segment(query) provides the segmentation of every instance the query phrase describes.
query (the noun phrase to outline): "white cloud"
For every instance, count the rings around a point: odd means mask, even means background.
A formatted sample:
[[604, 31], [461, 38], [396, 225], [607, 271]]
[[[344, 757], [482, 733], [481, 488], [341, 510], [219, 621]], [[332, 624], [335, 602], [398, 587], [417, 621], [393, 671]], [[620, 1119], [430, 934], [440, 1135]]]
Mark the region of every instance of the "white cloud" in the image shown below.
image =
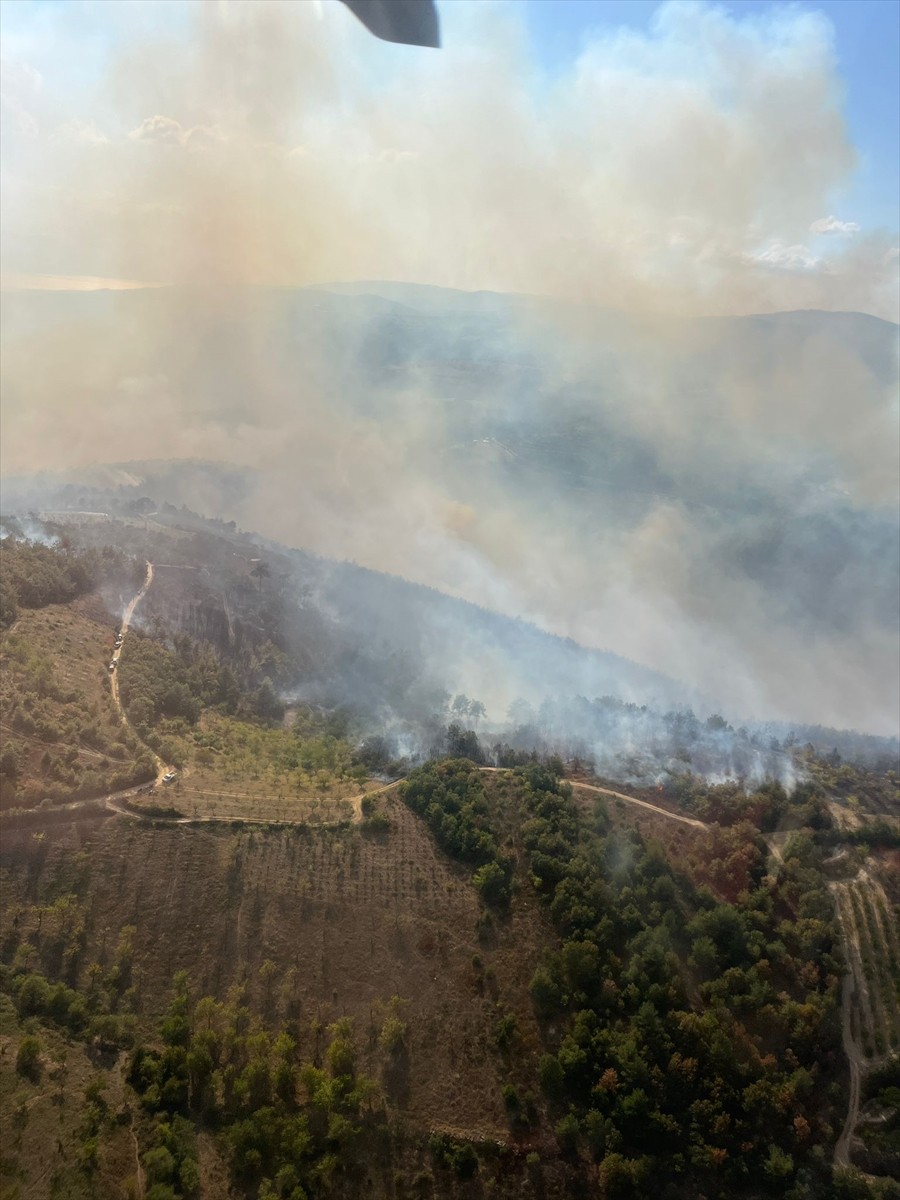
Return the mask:
[[187, 128], [183, 127], [176, 119], [158, 114], [146, 118], [134, 129], [128, 135], [132, 140], [162, 144], [183, 146], [192, 148], [212, 145], [222, 140], [220, 132], [214, 127], [203, 125], [197, 125]]
[[813, 221], [809, 228], [812, 233], [818, 235], [835, 235], [843, 237], [852, 237], [860, 231], [860, 227], [858, 223], [851, 221], [843, 221], [831, 215]]
[[183, 144], [185, 133], [180, 123], [174, 119], [160, 115], [144, 118], [139, 126], [128, 133], [131, 139], [141, 141], [153, 141], [168, 144]]
[[770, 245], [761, 251], [746, 256], [747, 261], [767, 267], [788, 271], [814, 271], [821, 267], [823, 260], [812, 253], [809, 248], [802, 244], [794, 244], [788, 245], [781, 241], [773, 241]]

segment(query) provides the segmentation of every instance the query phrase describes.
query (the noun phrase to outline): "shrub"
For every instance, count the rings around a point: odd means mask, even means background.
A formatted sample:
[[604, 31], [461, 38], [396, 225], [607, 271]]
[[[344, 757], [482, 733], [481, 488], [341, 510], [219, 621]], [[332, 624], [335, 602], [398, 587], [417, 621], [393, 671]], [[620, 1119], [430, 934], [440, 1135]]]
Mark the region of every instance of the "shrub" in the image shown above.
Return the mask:
[[495, 860], [481, 866], [474, 874], [473, 881], [478, 892], [487, 903], [499, 907], [506, 906], [510, 899], [510, 883], [509, 872], [503, 868], [499, 862]]
[[508, 1013], [498, 1020], [495, 1029], [495, 1037], [498, 1048], [504, 1053], [509, 1051], [514, 1043], [518, 1040], [520, 1033], [518, 1023], [514, 1014]]
[[37, 1037], [29, 1036], [23, 1037], [18, 1049], [15, 1066], [16, 1072], [24, 1077], [36, 1082], [40, 1075], [40, 1064], [41, 1044]]
[[429, 1147], [436, 1162], [439, 1166], [453, 1170], [460, 1179], [469, 1180], [478, 1170], [480, 1163], [477, 1155], [471, 1144], [463, 1142], [458, 1142], [443, 1134], [434, 1134], [429, 1142]]
[[397, 1053], [405, 1042], [407, 1027], [398, 1017], [391, 1015], [386, 1018], [382, 1027], [379, 1037], [379, 1042], [382, 1047], [392, 1054]]

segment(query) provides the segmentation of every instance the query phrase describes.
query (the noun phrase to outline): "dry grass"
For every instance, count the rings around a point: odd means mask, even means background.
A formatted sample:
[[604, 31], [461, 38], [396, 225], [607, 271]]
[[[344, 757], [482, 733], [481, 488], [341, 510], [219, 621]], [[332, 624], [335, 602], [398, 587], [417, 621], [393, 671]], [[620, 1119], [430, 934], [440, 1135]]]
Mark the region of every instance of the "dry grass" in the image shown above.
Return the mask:
[[[127, 1123], [117, 1123], [115, 1115], [124, 1111], [123, 1060], [93, 1054], [46, 1025], [32, 1023], [41, 1044], [39, 1077], [29, 1080], [16, 1072], [14, 1065], [18, 1047], [26, 1032], [18, 1024], [7, 997], [0, 997], [3, 1008], [0, 1048], [0, 1195], [18, 1200], [43, 1200], [51, 1196], [64, 1196], [73, 1200], [98, 1196], [126, 1198], [136, 1171], [134, 1148]], [[99, 1132], [97, 1166], [90, 1177], [79, 1167], [79, 1155], [83, 1142], [84, 1094], [88, 1084], [100, 1078], [111, 1116]]]
[[254, 779], [208, 767], [192, 766], [162, 793], [136, 798], [135, 806], [169, 803], [186, 816], [200, 820], [247, 820], [277, 823], [334, 823], [352, 819], [356, 810], [352, 801], [366, 789], [352, 780], [326, 779], [323, 787], [315, 786], [288, 789], [282, 781], [265, 778]]
[[301, 739], [289, 730], [265, 727], [211, 712], [203, 714], [199, 727], [185, 737], [191, 761], [172, 785], [150, 797], [137, 797], [135, 807], [170, 804], [184, 815], [199, 820], [244, 820], [279, 823], [336, 823], [359, 817], [359, 799], [366, 791], [383, 787], [380, 782], [366, 778], [365, 772], [351, 767], [351, 750], [348, 744], [328, 737]]
[[[21, 776], [15, 803], [28, 806], [38, 803], [48, 793], [61, 800], [74, 790], [63, 776], [63, 770], [92, 771], [97, 795], [112, 788], [114, 775], [133, 766], [142, 749], [134, 737], [123, 729], [111, 697], [107, 668], [114, 642], [114, 621], [102, 625], [84, 610], [99, 606], [95, 599], [93, 606], [51, 606], [35, 611], [25, 611], [0, 642], [0, 721], [4, 744], [20, 752]], [[27, 697], [32, 697], [29, 712], [43, 728], [24, 729], [15, 723], [14, 710]], [[54, 763], [50, 766], [43, 760], [47, 752]]]
[[[540, 1041], [526, 988], [544, 947], [555, 942], [536, 897], [524, 883], [508, 917], [497, 922], [487, 941], [480, 941], [475, 927], [483, 910], [465, 871], [437, 853], [430, 834], [399, 800], [387, 794], [379, 801], [392, 826], [377, 839], [355, 827], [233, 831], [217, 826], [153, 826], [115, 817], [101, 824], [48, 828], [41, 841], [24, 831], [10, 831], [4, 845], [6, 903], [2, 931], [7, 936], [15, 913], [18, 938], [28, 937], [47, 898], [73, 890], [91, 916], [82, 969], [110, 952], [123, 925], [133, 925], [141, 1021], [162, 1012], [173, 972], [186, 968], [198, 992], [224, 996], [232, 985], [244, 985], [254, 1006], [270, 1018], [286, 1023], [312, 1054], [310, 1022], [326, 1024], [344, 1013], [352, 1016], [362, 1048], [364, 1069], [384, 1079], [395, 1108], [422, 1132], [435, 1128], [463, 1131], [474, 1137], [504, 1140], [510, 1136], [499, 1087], [506, 1081], [533, 1078]], [[385, 1004], [395, 995], [406, 1001], [407, 1053], [392, 1074], [377, 1038]], [[523, 1035], [513, 1077], [493, 1041], [499, 1015], [514, 1012]]]

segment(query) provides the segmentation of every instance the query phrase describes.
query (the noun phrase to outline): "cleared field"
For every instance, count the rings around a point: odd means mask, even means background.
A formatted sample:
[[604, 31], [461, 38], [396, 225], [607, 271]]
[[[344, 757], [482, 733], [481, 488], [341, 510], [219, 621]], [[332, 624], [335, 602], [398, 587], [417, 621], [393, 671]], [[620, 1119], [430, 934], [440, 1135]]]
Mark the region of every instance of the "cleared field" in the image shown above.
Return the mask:
[[881, 885], [870, 876], [854, 881], [853, 890], [854, 917], [862, 946], [863, 960], [876, 1014], [877, 1025], [871, 1033], [875, 1052], [879, 1056], [900, 1046], [900, 1009], [898, 1005], [898, 989], [900, 985], [900, 974], [897, 969], [898, 955], [896, 924], [887, 919], [887, 902]]
[[[468, 1136], [506, 1141], [510, 1134], [500, 1086], [534, 1079], [540, 1043], [527, 987], [545, 946], [556, 944], [537, 897], [525, 879], [508, 916], [478, 934], [483, 908], [470, 882], [470, 872], [443, 859], [422, 823], [389, 793], [378, 800], [390, 829], [374, 838], [358, 827], [234, 831], [217, 826], [165, 826], [119, 819], [49, 828], [38, 838], [28, 831], [9, 831], [2, 847], [5, 904], [1, 927], [8, 953], [37, 937], [39, 953], [66, 940], [52, 937], [43, 910], [59, 895], [72, 895], [75, 926], [84, 929], [84, 944], [77, 956], [78, 979], [86, 979], [92, 962], [108, 962], [123, 927], [133, 925], [136, 1001], [141, 1020], [150, 1020], [164, 1008], [172, 974], [185, 968], [198, 992], [225, 995], [231, 986], [243, 986], [256, 1009], [285, 1023], [314, 1054], [316, 1030], [345, 1014], [352, 1016], [363, 1050], [363, 1067], [383, 1080], [398, 1111], [414, 1113], [417, 1128], [464, 1131]], [[410, 1037], [401, 1070], [387, 1077], [377, 1037], [380, 1015], [393, 996], [400, 996]], [[498, 1050], [494, 1029], [501, 1014], [514, 1013], [521, 1032], [521, 1049], [512, 1068]]]
[[383, 781], [370, 780], [365, 770], [351, 766], [351, 751], [347, 743], [331, 737], [300, 738], [293, 730], [264, 727], [214, 713], [205, 713], [198, 728], [182, 738], [187, 747], [187, 764], [174, 783], [147, 796], [134, 798], [135, 808], [150, 807], [165, 803], [194, 820], [245, 820], [284, 823], [334, 823], [360, 817], [359, 800], [363, 793], [383, 787]]

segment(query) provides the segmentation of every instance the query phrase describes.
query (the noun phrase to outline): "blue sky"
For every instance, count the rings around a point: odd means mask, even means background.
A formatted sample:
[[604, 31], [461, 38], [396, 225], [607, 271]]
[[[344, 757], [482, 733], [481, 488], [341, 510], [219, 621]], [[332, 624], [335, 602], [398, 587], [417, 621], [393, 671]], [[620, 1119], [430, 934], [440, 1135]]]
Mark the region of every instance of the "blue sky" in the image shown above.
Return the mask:
[[[846, 89], [844, 113], [859, 158], [857, 170], [843, 200], [847, 210], [841, 215], [870, 229], [878, 226], [897, 229], [900, 206], [900, 3], [895, 0], [820, 0], [816, 3], [793, 3], [790, 8], [823, 13], [833, 25], [838, 69]], [[568, 70], [593, 35], [621, 26], [644, 31], [651, 29], [659, 0], [512, 0], [527, 24], [532, 52], [550, 75]], [[789, 7], [764, 0], [733, 0], [718, 6], [739, 18], [758, 17], [775, 8]]]

